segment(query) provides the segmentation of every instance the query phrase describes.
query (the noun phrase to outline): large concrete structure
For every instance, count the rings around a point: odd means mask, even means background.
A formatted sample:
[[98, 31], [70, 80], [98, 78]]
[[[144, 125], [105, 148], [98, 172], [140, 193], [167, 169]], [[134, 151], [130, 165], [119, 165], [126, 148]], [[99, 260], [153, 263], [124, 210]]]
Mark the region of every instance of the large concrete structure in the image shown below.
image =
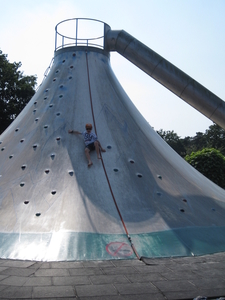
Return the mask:
[[[78, 38], [78, 29], [72, 38], [59, 33], [56, 26], [56, 47], [54, 62], [48, 75], [34, 96], [17, 118], [1, 136], [0, 167], [0, 258], [43, 260], [69, 260], [156, 257], [201, 255], [225, 250], [225, 191], [207, 179], [188, 164], [164, 142], [139, 113], [118, 82], [110, 66], [109, 51], [112, 44], [112, 35], [109, 26], [100, 22], [104, 27], [104, 34], [99, 38], [102, 42], [102, 46], [94, 44], [95, 40]], [[97, 159], [96, 154], [92, 152], [93, 166], [88, 169], [84, 151], [84, 143], [80, 136], [67, 134], [69, 129], [84, 130], [85, 123], [92, 123], [103, 146], [107, 151], [102, 154], [102, 160]], [[209, 102], [220, 107], [225, 107], [221, 99]], [[223, 125], [222, 108], [218, 114], [213, 114]], [[78, 19], [69, 21], [78, 24]], [[62, 42], [58, 47], [59, 35]], [[130, 57], [138, 56], [135, 51]], [[197, 88], [198, 95], [202, 90]]]

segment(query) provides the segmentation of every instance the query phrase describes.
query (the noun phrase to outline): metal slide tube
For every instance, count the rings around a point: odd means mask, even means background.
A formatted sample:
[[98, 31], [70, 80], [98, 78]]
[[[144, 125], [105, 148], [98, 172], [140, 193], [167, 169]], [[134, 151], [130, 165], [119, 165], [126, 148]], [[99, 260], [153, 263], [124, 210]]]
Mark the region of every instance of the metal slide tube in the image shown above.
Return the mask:
[[116, 51], [126, 58], [142, 70], [160, 83], [179, 97], [217, 124], [225, 129], [225, 102], [178, 68], [152, 50], [123, 30], [115, 31], [117, 30], [110, 30], [109, 26], [105, 36], [105, 47], [107, 51]]

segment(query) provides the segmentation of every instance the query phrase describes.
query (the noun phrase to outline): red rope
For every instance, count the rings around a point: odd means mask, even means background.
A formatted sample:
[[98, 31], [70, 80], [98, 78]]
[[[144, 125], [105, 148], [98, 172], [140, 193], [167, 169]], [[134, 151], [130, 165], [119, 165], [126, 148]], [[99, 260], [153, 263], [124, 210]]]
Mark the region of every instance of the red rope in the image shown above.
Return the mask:
[[[126, 227], [125, 223], [121, 214], [118, 206], [113, 192], [112, 189], [107, 173], [101, 153], [101, 150], [100, 152], [102, 165], [104, 170], [105, 174], [108, 184], [112, 197], [118, 213], [120, 217], [122, 223], [127, 236], [133, 250], [138, 259], [140, 260], [140, 258], [131, 240], [131, 238]], [[86, 50], [86, 55], [87, 71], [88, 79], [89, 91], [91, 107], [92, 114], [94, 126], [94, 128], [97, 136], [97, 131], [94, 114], [92, 96], [91, 92], [90, 79], [89, 72], [88, 57], [87, 52]]]

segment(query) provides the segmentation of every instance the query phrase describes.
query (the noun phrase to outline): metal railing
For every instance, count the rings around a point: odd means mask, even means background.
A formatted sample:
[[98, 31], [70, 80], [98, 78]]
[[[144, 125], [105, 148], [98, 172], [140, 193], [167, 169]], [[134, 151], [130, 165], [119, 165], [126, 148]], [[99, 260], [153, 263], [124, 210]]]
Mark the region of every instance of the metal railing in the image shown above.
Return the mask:
[[104, 50], [104, 33], [105, 25], [109, 26], [101, 21], [95, 19], [81, 18], [72, 18], [74, 19], [69, 19], [62, 21], [56, 25], [55, 30], [55, 51], [65, 47], [78, 46], [90, 46], [99, 48]]

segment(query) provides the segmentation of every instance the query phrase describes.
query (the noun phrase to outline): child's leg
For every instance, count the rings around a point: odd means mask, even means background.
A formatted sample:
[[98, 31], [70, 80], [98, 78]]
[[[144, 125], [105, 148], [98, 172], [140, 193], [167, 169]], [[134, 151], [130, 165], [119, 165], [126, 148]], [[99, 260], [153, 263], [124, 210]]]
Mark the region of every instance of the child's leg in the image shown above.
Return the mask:
[[93, 164], [90, 157], [90, 150], [87, 148], [85, 148], [85, 154], [88, 161], [88, 166], [91, 166]]

